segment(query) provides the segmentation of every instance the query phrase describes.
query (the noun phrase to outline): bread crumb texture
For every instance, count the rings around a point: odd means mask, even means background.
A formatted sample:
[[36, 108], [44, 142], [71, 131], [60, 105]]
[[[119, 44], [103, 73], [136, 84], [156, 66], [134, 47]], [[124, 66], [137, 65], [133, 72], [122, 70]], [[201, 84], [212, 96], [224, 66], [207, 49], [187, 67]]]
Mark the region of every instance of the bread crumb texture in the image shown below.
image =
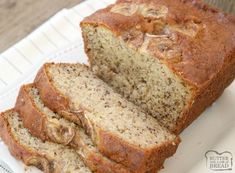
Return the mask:
[[198, 1], [170, 0], [119, 0], [117, 3], [99, 11], [84, 19], [81, 24], [85, 46], [85, 50], [88, 55], [92, 69], [96, 74], [126, 98], [142, 108], [147, 112], [158, 119], [165, 127], [172, 131], [180, 131], [183, 121], [191, 117], [185, 117], [201, 87], [207, 85], [231, 58], [235, 47], [235, 34], [235, 21], [232, 17], [215, 10]]
[[26, 128], [24, 128], [23, 123], [19, 117], [18, 113], [14, 112], [9, 112], [7, 116], [7, 120], [11, 129], [11, 134], [18, 143], [27, 150], [33, 153], [38, 153], [37, 156], [28, 157], [25, 161], [26, 164], [36, 166], [40, 169], [45, 171], [46, 172], [56, 172], [54, 171], [73, 173], [73, 172], [80, 173], [91, 173], [91, 172], [83, 163], [83, 162], [78, 155], [75, 150], [71, 149], [68, 147], [61, 145], [49, 142], [44, 142], [37, 138], [32, 136]]
[[71, 109], [78, 110], [82, 109], [85, 110], [85, 117], [89, 122], [93, 129], [99, 127], [106, 131], [111, 132], [123, 140], [127, 141], [131, 144], [143, 148], [150, 148], [169, 140], [174, 140], [175, 136], [171, 134], [165, 129], [161, 127], [156, 119], [145, 113], [133, 104], [127, 101], [120, 95], [114, 92], [108, 85], [98, 78], [89, 70], [85, 66], [78, 64], [73, 64], [69, 65], [65, 64], [51, 65], [48, 70], [52, 77], [53, 83], [56, 87], [58, 89], [70, 99]]

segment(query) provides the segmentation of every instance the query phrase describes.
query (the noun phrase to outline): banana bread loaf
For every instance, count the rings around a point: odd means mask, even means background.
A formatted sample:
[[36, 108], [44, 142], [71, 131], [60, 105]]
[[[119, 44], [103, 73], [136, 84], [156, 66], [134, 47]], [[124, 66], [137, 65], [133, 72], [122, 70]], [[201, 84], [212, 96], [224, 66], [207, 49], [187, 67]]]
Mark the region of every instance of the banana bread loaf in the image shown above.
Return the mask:
[[85, 134], [84, 130], [73, 123], [66, 120], [59, 115], [55, 113], [45, 106], [41, 100], [38, 91], [33, 84], [29, 84], [21, 87], [18, 97], [16, 102], [15, 109], [19, 113], [24, 125], [30, 132], [32, 134], [44, 141], [46, 140], [65, 145], [69, 145], [73, 147], [77, 152], [83, 160], [86, 165], [94, 172], [101, 173], [131, 173], [120, 164], [114, 162], [103, 156], [93, 144], [90, 138]]
[[88, 17], [84, 19], [81, 23], [85, 45], [85, 50], [88, 56], [92, 70], [101, 78], [129, 100], [133, 102], [157, 119], [167, 128], [177, 134], [178, 134], [185, 128], [221, 95], [224, 90], [233, 80], [235, 76], [235, 19], [234, 17], [209, 7], [199, 0], [118, 0], [116, 4], [111, 5], [104, 9], [100, 10]]
[[174, 154], [180, 141], [178, 137], [172, 134], [167, 130], [159, 125], [158, 121], [149, 115], [142, 112], [138, 107], [122, 98], [119, 94], [115, 93], [108, 85], [98, 78], [89, 70], [87, 66], [79, 64], [58, 64], [48, 63], [43, 66], [37, 75], [35, 80], [35, 84], [44, 103], [46, 105], [51, 109], [63, 115], [73, 114], [79, 118], [83, 126], [91, 137], [94, 143], [101, 152], [109, 158], [128, 167], [134, 172], [143, 173], [162, 168], [164, 160]]
[[12, 155], [18, 159], [22, 160], [26, 165], [35, 166], [37, 167], [46, 173], [92, 173], [84, 164], [77, 153], [73, 150], [61, 145], [48, 142], [44, 142], [37, 138], [32, 136], [26, 128], [24, 128], [23, 124], [18, 114], [13, 110], [9, 110], [0, 114], [0, 136], [5, 143], [8, 147]]

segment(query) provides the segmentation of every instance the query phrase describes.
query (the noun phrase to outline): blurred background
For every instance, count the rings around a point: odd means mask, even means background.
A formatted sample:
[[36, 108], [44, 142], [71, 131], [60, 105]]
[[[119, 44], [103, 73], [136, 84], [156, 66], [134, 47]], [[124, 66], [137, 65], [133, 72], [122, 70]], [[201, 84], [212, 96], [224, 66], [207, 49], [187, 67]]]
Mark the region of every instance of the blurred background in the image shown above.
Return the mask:
[[[39, 26], [49, 18], [59, 11], [64, 8], [69, 8], [74, 6], [78, 4], [84, 0], [0, 0], [0, 52], [2, 52], [23, 38]], [[214, 6], [218, 7], [228, 12], [235, 14], [235, 0], [203, 0]], [[98, 1], [100, 0], [93, 0]]]

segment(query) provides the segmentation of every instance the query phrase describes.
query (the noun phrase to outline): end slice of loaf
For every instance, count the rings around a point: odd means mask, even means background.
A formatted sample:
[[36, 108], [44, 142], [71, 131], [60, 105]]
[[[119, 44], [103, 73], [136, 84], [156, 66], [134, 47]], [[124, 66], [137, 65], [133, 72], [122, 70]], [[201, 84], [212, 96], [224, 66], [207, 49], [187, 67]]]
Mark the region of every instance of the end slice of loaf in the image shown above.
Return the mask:
[[42, 170], [46, 173], [88, 173], [92, 173], [84, 164], [77, 153], [73, 150], [68, 148], [61, 145], [48, 142], [43, 142], [39, 139], [32, 136], [26, 128], [25, 129], [22, 122], [19, 117], [18, 113], [13, 110], [8, 110], [0, 115], [0, 136], [8, 147], [12, 155], [17, 158], [21, 160], [27, 165], [35, 166]]
[[119, 94], [115, 93], [108, 85], [94, 75], [86, 66], [79, 64], [56, 64], [50, 63], [44, 65], [39, 72], [35, 80], [35, 84], [39, 90], [43, 102], [50, 108], [62, 114], [72, 114], [80, 119], [84, 127], [100, 151], [109, 158], [128, 167], [133, 171], [144, 172], [150, 171], [154, 168], [160, 169], [165, 159], [174, 154], [180, 141], [179, 137], [172, 134], [162, 127], [160, 125], [156, 119], [142, 112], [138, 107], [122, 98]]
[[32, 84], [21, 86], [21, 88], [16, 102], [15, 109], [19, 113], [25, 127], [33, 134], [37, 137], [41, 139], [63, 144], [72, 146], [77, 152], [83, 160], [86, 165], [94, 172], [103, 173], [131, 173], [123, 166], [113, 161], [102, 155], [98, 150], [93, 144], [90, 138], [85, 133], [84, 129], [81, 128], [73, 123], [68, 121], [62, 117], [58, 114], [52, 111], [44, 105], [39, 95], [39, 92], [36, 87]]

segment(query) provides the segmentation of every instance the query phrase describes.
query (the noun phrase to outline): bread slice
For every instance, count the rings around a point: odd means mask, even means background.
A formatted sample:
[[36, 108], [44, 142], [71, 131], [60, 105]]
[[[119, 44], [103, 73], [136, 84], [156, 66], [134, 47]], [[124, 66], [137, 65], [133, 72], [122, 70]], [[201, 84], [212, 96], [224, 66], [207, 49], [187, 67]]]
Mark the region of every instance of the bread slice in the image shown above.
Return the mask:
[[98, 11], [83, 20], [81, 24], [85, 46], [85, 50], [89, 58], [90, 65], [94, 73], [128, 99], [156, 118], [167, 128], [178, 135], [185, 128], [195, 119], [222, 94], [224, 90], [233, 80], [235, 76], [235, 17], [223, 13], [209, 7], [201, 1], [183, 0], [120, 0], [115, 4], [111, 5], [104, 9]]
[[159, 125], [158, 121], [154, 118], [142, 112], [138, 107], [122, 98], [119, 94], [115, 93], [108, 85], [98, 78], [89, 70], [87, 66], [79, 64], [58, 64], [48, 63], [43, 66], [37, 75], [35, 82], [44, 103], [51, 109], [67, 116], [69, 114], [73, 114], [81, 120], [82, 124], [100, 151], [109, 158], [128, 167], [135, 172], [147, 172], [156, 167], [160, 169], [165, 159], [174, 154], [180, 141], [179, 137], [175, 136]]
[[23, 124], [18, 114], [13, 110], [8, 110], [0, 115], [0, 136], [5, 143], [8, 147], [12, 155], [18, 159], [22, 160], [26, 165], [31, 165], [37, 167], [46, 173], [92, 173], [84, 164], [77, 153], [73, 149], [69, 149], [69, 148], [62, 145], [52, 143], [48, 142], [44, 142], [37, 138], [32, 136], [26, 128], [24, 128]]
[[130, 171], [122, 165], [108, 159], [107, 157], [103, 156], [93, 144], [90, 138], [86, 135], [84, 130], [78, 126], [73, 123], [68, 121], [59, 115], [55, 113], [45, 106], [41, 100], [38, 91], [33, 84], [21, 86], [21, 88], [16, 102], [15, 109], [19, 113], [25, 128], [29, 129], [30, 133], [41, 139], [45, 141], [46, 140], [65, 145], [69, 145], [73, 147], [78, 153], [83, 160], [86, 165], [94, 172], [103, 173], [130, 173]]

